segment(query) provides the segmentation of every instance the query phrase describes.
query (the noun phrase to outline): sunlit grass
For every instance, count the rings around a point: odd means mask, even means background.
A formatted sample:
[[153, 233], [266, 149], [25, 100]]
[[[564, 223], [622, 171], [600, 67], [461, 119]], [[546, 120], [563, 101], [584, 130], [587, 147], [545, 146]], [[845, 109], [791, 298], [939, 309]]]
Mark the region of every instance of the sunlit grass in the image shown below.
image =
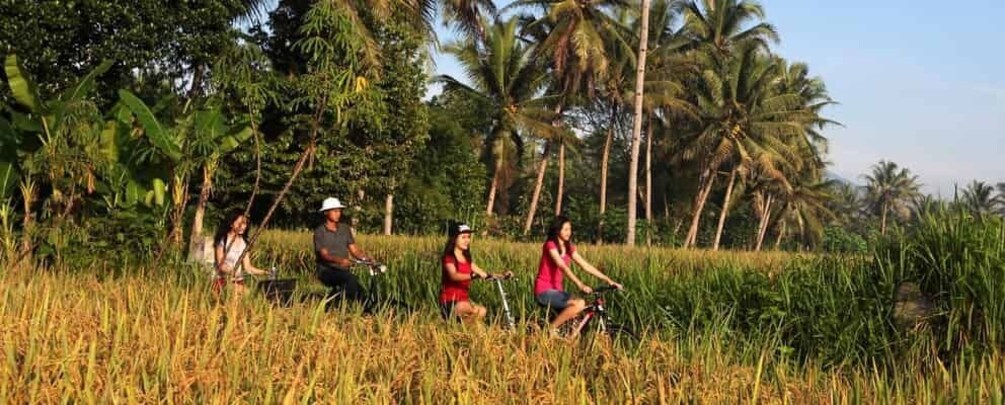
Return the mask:
[[[354, 310], [324, 311], [322, 302], [309, 299], [287, 307], [273, 306], [256, 292], [246, 297], [213, 297], [202, 270], [184, 265], [113, 268], [111, 264], [90, 268], [7, 269], [0, 277], [0, 403], [110, 402], [115, 403], [185, 402], [206, 403], [684, 403], [928, 403], [933, 402], [1002, 403], [1005, 383], [1005, 359], [1000, 348], [1000, 326], [980, 322], [1000, 318], [1000, 229], [953, 228], [943, 223], [930, 234], [921, 233], [906, 245], [881, 251], [877, 258], [706, 252], [636, 248], [580, 246], [584, 255], [626, 284], [628, 291], [610, 297], [612, 316], [646, 334], [641, 347], [627, 351], [610, 347], [602, 339], [592, 346], [551, 338], [537, 330], [544, 313], [532, 302], [530, 290], [541, 246], [489, 240], [476, 240], [475, 260], [490, 270], [512, 269], [520, 278], [508, 287], [520, 325], [514, 332], [500, 328], [498, 298], [488, 284], [475, 283], [472, 298], [490, 307], [491, 323], [469, 327], [440, 320], [434, 304], [440, 276], [437, 258], [442, 239], [360, 236], [360, 245], [392, 267], [384, 285], [387, 293], [414, 305], [414, 313], [362, 316]], [[931, 321], [907, 332], [891, 325], [892, 291], [898, 281], [920, 279], [925, 286], [940, 285], [936, 274], [957, 274], [952, 298]], [[296, 276], [300, 292], [324, 292], [314, 279], [309, 234], [299, 232], [269, 232], [254, 260], [261, 266], [278, 265], [284, 277]], [[942, 273], [922, 269], [935, 258]], [[952, 311], [976, 311], [981, 317], [966, 317]]]

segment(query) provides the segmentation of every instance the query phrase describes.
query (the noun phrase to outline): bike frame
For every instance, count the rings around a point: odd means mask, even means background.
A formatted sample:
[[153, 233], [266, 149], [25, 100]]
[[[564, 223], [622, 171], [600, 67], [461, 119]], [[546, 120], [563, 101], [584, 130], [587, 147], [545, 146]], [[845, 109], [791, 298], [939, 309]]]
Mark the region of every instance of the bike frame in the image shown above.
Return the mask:
[[605, 332], [607, 323], [609, 323], [608, 315], [604, 306], [605, 302], [602, 295], [606, 288], [597, 287], [597, 292], [593, 293], [594, 297], [590, 305], [585, 308], [581, 317], [574, 330], [576, 335], [580, 335], [585, 328], [594, 318], [598, 324], [598, 328], [601, 333]]
[[516, 325], [515, 320], [512, 314], [511, 309], [508, 302], [508, 296], [504, 289], [502, 284], [503, 280], [498, 278], [492, 278], [491, 280], [495, 283], [502, 302], [506, 325], [508, 329], [515, 329]]

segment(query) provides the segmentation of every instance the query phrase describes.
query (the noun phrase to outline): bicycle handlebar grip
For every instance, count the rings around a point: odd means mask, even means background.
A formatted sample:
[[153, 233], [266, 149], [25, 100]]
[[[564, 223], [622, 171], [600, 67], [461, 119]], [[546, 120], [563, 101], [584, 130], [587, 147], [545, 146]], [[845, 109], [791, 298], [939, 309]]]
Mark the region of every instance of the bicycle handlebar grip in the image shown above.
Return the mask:
[[602, 285], [594, 288], [593, 289], [594, 293], [598, 293], [610, 291], [618, 289], [615, 286], [611, 285]]

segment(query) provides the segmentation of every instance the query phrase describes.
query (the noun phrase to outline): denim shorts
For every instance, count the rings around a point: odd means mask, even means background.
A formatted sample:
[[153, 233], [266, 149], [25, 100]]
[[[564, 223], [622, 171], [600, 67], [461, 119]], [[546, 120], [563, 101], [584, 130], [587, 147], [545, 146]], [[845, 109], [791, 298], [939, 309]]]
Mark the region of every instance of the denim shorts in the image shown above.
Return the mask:
[[570, 295], [568, 292], [550, 289], [536, 295], [536, 300], [539, 305], [550, 308], [554, 310], [563, 310], [569, 305]]

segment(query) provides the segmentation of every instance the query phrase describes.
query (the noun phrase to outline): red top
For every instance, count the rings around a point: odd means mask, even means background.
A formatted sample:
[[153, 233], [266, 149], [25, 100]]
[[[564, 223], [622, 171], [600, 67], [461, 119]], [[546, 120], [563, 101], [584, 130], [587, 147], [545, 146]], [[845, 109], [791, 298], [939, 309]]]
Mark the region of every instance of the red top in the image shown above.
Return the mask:
[[[563, 284], [563, 273], [558, 264], [554, 261], [549, 252], [553, 249], [560, 252], [558, 245], [552, 241], [547, 241], [543, 247], [538, 273], [535, 282], [534, 294], [540, 294], [548, 290], [553, 290], [564, 291]], [[572, 254], [576, 251], [575, 246], [570, 243], [569, 248], [561, 257], [567, 267], [571, 262]]]
[[443, 258], [442, 263], [442, 286], [439, 299], [439, 303], [444, 304], [451, 302], [469, 301], [469, 292], [471, 280], [459, 281], [455, 281], [450, 278], [446, 265], [449, 264], [454, 264], [458, 274], [472, 274], [471, 262], [460, 262], [452, 255]]

